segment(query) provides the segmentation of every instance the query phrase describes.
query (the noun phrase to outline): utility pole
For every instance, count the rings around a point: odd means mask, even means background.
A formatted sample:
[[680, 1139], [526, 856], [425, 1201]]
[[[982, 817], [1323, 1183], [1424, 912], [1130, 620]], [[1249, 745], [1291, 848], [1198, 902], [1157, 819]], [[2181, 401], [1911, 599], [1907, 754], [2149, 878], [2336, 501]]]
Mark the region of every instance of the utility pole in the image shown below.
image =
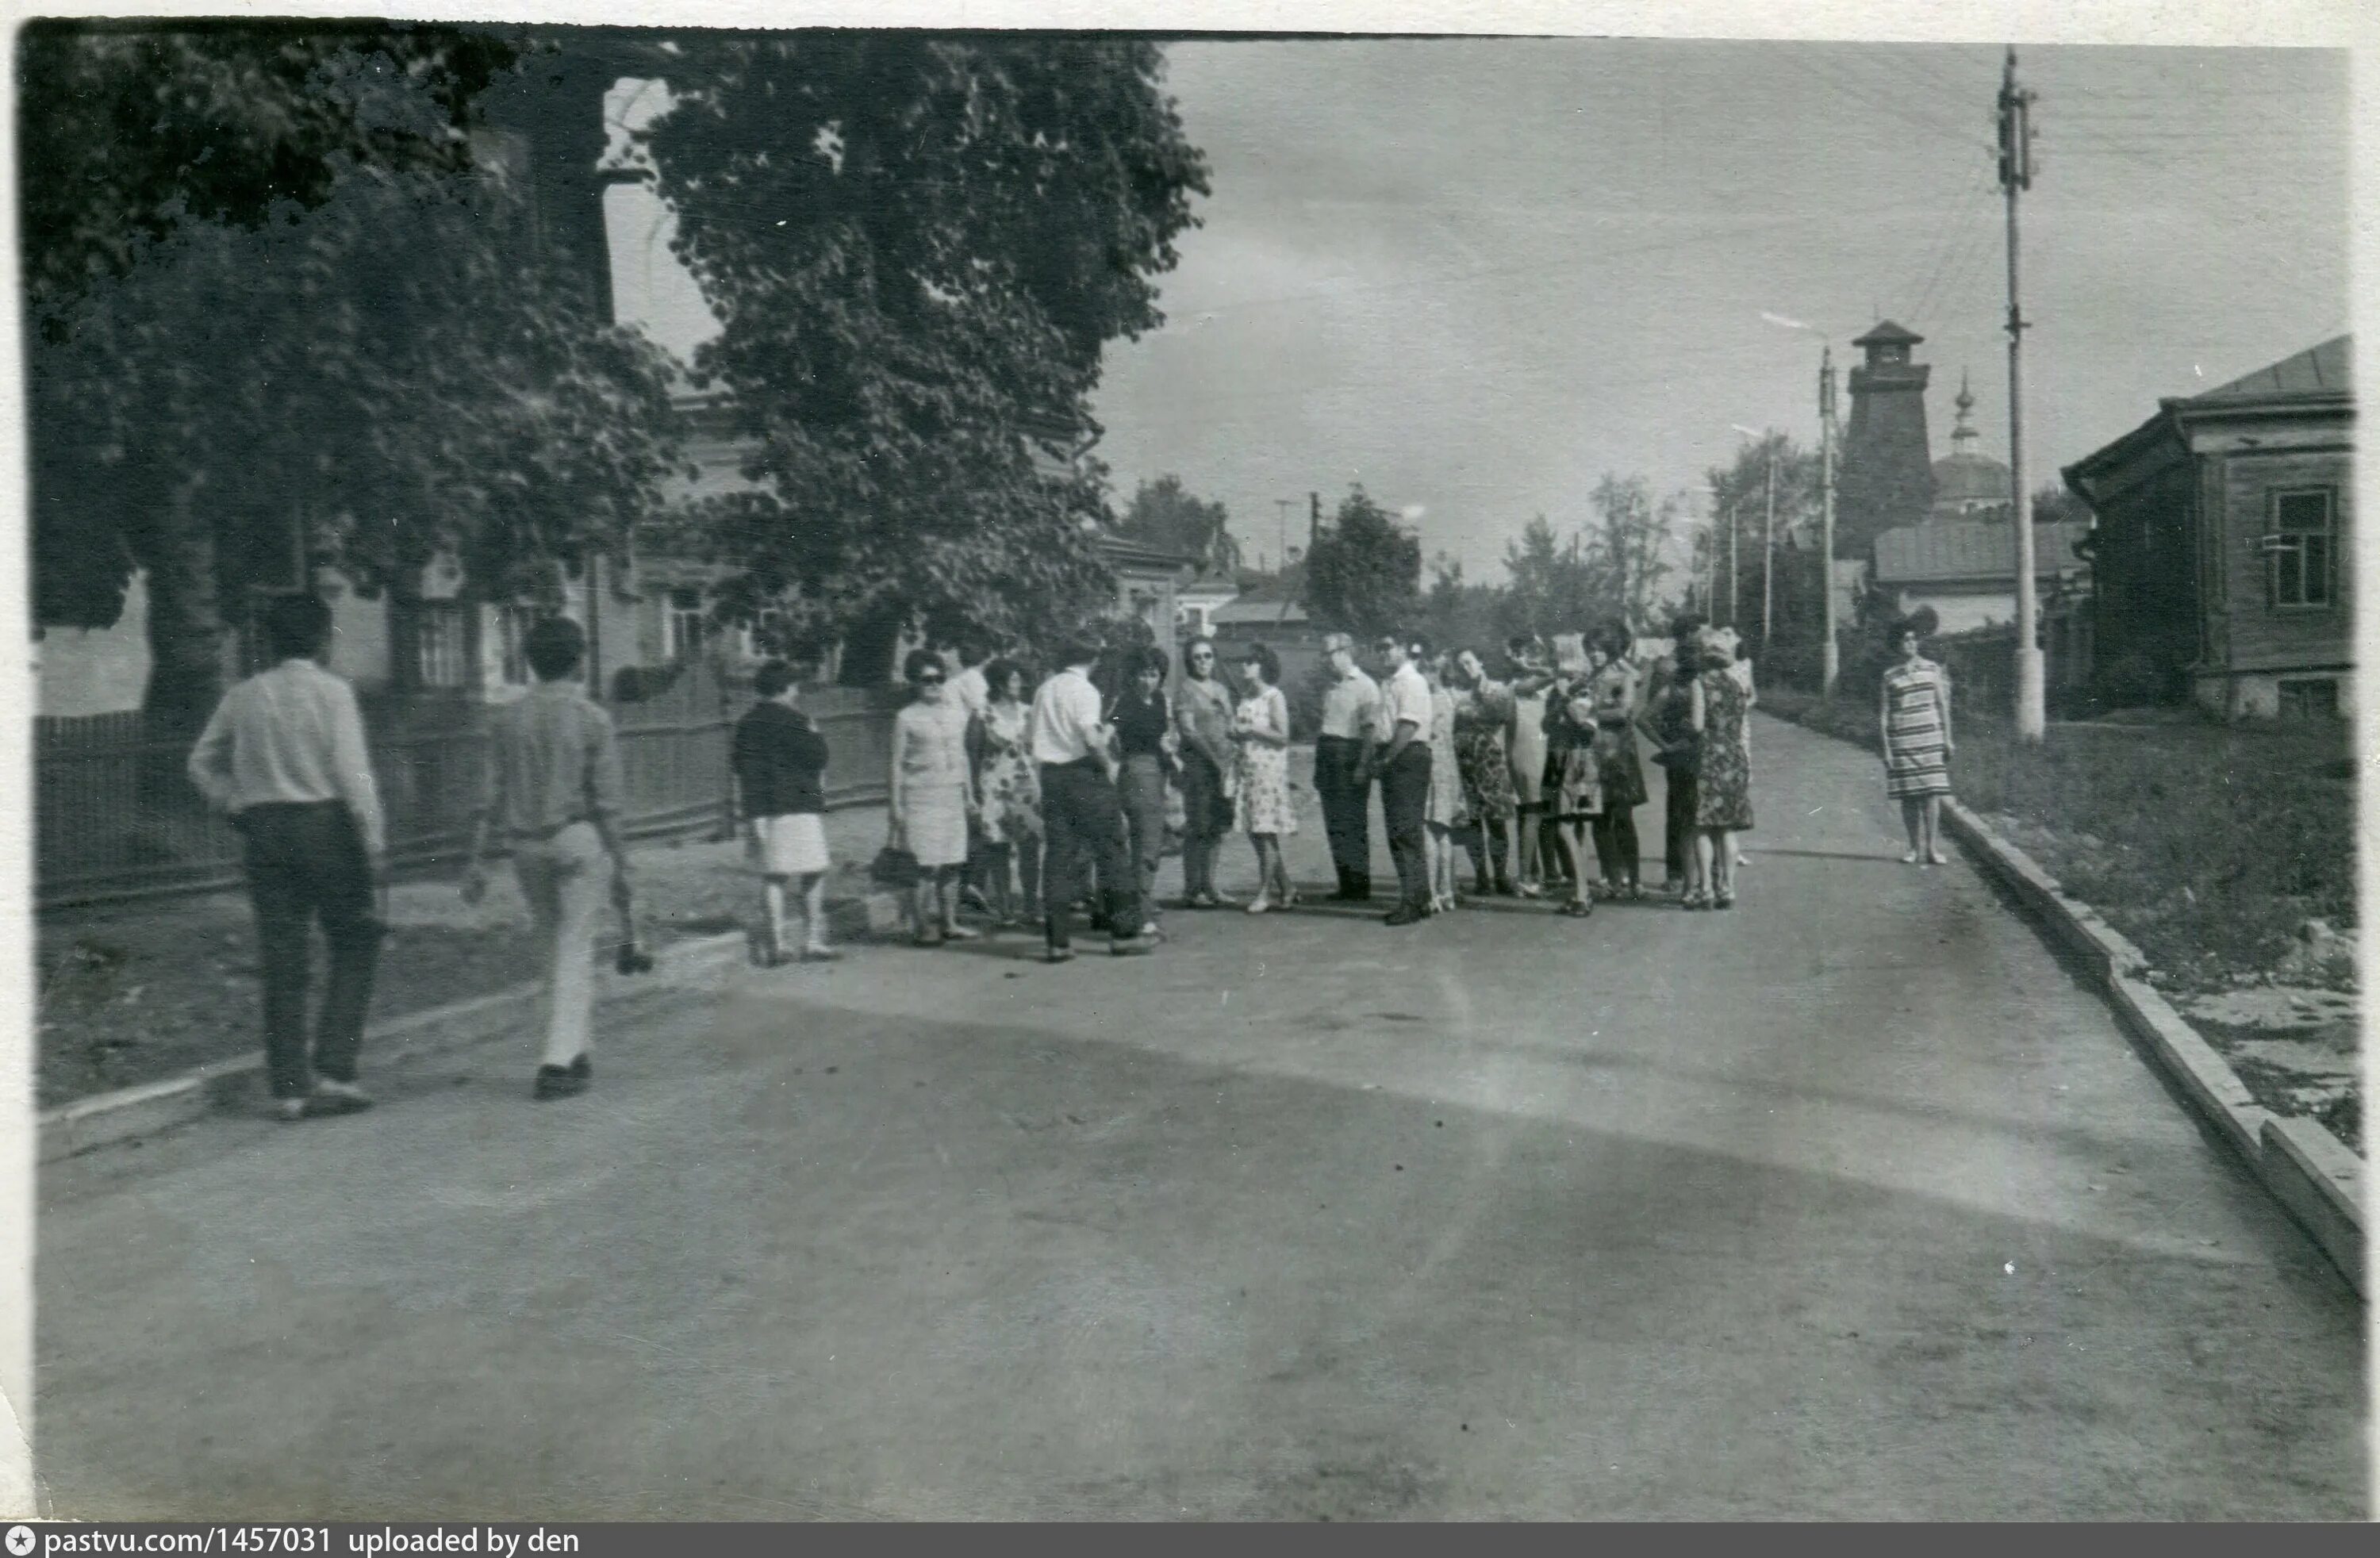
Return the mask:
[[1729, 506], [1729, 570], [1730, 587], [1726, 626], [1733, 628], [1737, 624], [1740, 597], [1739, 561], [1739, 516], [1741, 504], [1741, 500]]
[[1322, 518], [1322, 507], [1318, 492], [1311, 492], [1309, 495], [1309, 546], [1307, 550], [1309, 557], [1319, 538], [1319, 529]]
[[1286, 545], [1286, 514], [1294, 504], [1294, 500], [1275, 500], [1279, 517], [1279, 540], [1281, 566], [1285, 575], [1287, 567], [1288, 552]]
[[2021, 742], [2038, 745], [2046, 735], [2044, 671], [2036, 619], [2034, 537], [2024, 469], [2022, 399], [2022, 332], [2028, 326], [2020, 310], [2018, 192], [2030, 187], [2033, 172], [2031, 106], [2035, 94], [2017, 86], [2015, 50], [2008, 49], [2003, 84], [1998, 98], [1998, 176], [2006, 196], [2007, 228], [2010, 421], [2010, 459], [2016, 549], [2016, 734]]
[[1822, 535], [1820, 581], [1822, 603], [1822, 698], [1832, 699], [1840, 671], [1832, 577], [1835, 522], [1834, 428], [1835, 385], [1829, 346], [1823, 348], [1819, 388], [1822, 453]]
[[1764, 533], [1762, 643], [1765, 651], [1770, 640], [1773, 623], [1773, 578], [1775, 550], [1774, 538], [1776, 465], [1776, 445], [1772, 439], [1769, 445], [1766, 481], [1767, 489]]

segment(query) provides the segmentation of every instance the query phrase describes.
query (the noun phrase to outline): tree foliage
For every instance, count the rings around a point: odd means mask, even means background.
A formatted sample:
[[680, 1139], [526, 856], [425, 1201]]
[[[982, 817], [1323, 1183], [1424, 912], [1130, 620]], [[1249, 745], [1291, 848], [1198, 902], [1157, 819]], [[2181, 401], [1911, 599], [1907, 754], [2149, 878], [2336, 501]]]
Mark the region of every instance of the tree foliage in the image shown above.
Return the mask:
[[1401, 630], [1416, 621], [1422, 561], [1419, 541], [1404, 532], [1358, 485], [1340, 503], [1332, 524], [1317, 538], [1305, 559], [1301, 601], [1310, 614], [1326, 627], [1364, 636]]
[[[552, 583], [553, 566], [601, 549], [621, 553], [637, 516], [656, 505], [676, 458], [664, 363], [654, 347], [603, 320], [580, 276], [548, 258], [535, 237], [529, 191], [474, 161], [470, 103], [501, 56], [489, 41], [416, 29], [186, 28], [178, 24], [139, 31], [103, 27], [28, 33], [25, 188], [84, 177], [82, 203], [52, 188], [27, 219], [34, 586], [39, 621], [96, 626], [115, 620], [131, 570], [150, 576], [151, 712], [175, 724], [202, 717], [218, 689], [226, 604], [251, 585], [290, 586], [305, 565], [334, 565], [367, 588], [407, 586], [433, 554], [455, 554], [478, 589], [495, 594]], [[90, 151], [149, 114], [164, 127], [158, 146], [140, 140], [119, 167]], [[38, 105], [69, 120], [31, 133]]]
[[1027, 637], [1076, 614], [1109, 588], [1094, 542], [1106, 518], [1102, 469], [1078, 456], [1099, 431], [1087, 408], [1105, 343], [1157, 326], [1154, 277], [1169, 269], [1207, 174], [1160, 86], [1161, 56], [1153, 43], [1109, 37], [955, 40], [897, 31], [688, 38], [668, 69], [674, 104], [647, 132], [661, 192], [679, 216], [679, 250], [724, 326], [698, 366], [732, 392], [759, 487], [703, 516], [687, 539], [740, 571], [745, 592], [786, 598], [819, 631], [895, 614], [938, 632], [962, 622]]
[[1121, 533], [1143, 543], [1193, 558], [1200, 575], [1231, 576], [1240, 567], [1242, 549], [1229, 529], [1226, 506], [1219, 500], [1203, 500], [1187, 492], [1179, 476], [1170, 473], [1141, 482], [1121, 521]]

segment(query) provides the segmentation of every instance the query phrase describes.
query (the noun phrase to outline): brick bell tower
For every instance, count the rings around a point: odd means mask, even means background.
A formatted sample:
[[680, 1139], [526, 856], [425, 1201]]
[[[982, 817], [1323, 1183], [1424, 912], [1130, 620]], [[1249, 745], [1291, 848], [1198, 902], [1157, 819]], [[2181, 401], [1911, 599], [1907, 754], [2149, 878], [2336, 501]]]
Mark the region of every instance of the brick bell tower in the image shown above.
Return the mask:
[[1881, 531], [1924, 521], [1933, 505], [1935, 486], [1924, 399], [1931, 367], [1912, 361], [1912, 348], [1925, 338], [1888, 319], [1852, 343], [1865, 352], [1865, 360], [1850, 371], [1851, 408], [1838, 487], [1837, 555], [1866, 559]]

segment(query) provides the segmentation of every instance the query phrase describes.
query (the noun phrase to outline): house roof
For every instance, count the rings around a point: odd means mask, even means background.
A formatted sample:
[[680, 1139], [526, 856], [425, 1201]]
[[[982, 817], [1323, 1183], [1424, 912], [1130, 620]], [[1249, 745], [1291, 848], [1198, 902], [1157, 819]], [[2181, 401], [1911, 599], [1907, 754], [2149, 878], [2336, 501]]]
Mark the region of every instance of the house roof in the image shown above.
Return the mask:
[[2351, 335], [2341, 335], [2187, 400], [2188, 406], [2204, 407], [2329, 395], [2352, 395]]
[[[1884, 531], [1875, 542], [1876, 578], [1880, 584], [1894, 584], [2013, 581], [2015, 536], [2007, 522], [1937, 520]], [[2037, 576], [2052, 576], [2082, 567], [2072, 547], [2091, 529], [2087, 523], [2072, 521], [2034, 527], [2035, 569]]]
[[1112, 568], [1144, 572], [1177, 573], [1191, 566], [1193, 559], [1185, 555], [1166, 551], [1109, 533], [1101, 533], [1096, 543], [1102, 556]]
[[1213, 613], [1213, 622], [1217, 627], [1234, 626], [1304, 626], [1311, 619], [1294, 595], [1260, 591], [1240, 596]]
[[2090, 484], [2162, 440], [2184, 453], [2190, 445], [2186, 425], [2195, 414], [2291, 415], [2301, 409], [2328, 416], [2352, 404], [2352, 334], [2339, 335], [2192, 397], [2161, 399], [2156, 412], [2139, 426], [2065, 468], [2061, 473], [2070, 488], [2091, 500]]
[[1861, 337], [1856, 338], [1852, 344], [1856, 347], [1866, 347], [1872, 345], [1916, 345], [1925, 338], [1889, 320], [1885, 320]]

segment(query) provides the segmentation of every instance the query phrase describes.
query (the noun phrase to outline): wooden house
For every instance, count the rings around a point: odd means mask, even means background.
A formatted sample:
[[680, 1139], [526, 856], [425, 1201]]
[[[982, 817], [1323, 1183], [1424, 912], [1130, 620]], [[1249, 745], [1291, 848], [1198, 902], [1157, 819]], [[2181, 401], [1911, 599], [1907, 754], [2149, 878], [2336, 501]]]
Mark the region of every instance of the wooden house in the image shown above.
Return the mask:
[[2196, 396], [2164, 399], [2146, 422], [2063, 470], [2065, 482], [2092, 507], [2096, 655], [2102, 671], [2145, 678], [2224, 717], [2345, 717], [2353, 702], [2353, 405], [2350, 337], [2342, 335]]

